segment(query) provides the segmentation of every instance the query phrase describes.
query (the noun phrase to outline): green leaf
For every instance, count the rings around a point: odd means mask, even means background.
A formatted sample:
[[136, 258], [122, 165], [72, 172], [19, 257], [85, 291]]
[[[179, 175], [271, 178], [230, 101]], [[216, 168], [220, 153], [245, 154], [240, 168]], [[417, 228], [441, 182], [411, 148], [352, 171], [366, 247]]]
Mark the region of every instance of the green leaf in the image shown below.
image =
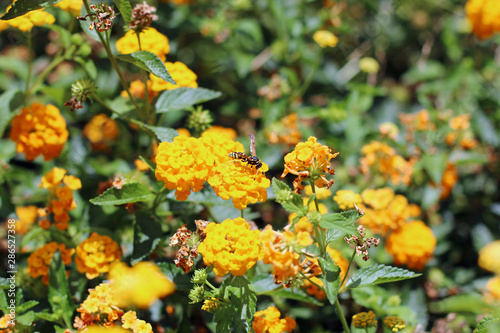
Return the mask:
[[233, 306], [230, 308], [235, 312], [233, 313], [234, 327], [236, 332], [250, 332], [256, 307], [257, 295], [254, 287], [246, 277], [242, 276], [235, 276], [231, 283], [226, 289], [229, 294], [230, 301]]
[[24, 94], [18, 89], [12, 89], [3, 93], [0, 97], [0, 137], [3, 136], [6, 127], [7, 127], [11, 120], [15, 115], [12, 111], [16, 110], [16, 109], [22, 105], [24, 98]]
[[[7, 299], [6, 294], [3, 289], [1, 290], [0, 291], [0, 310], [5, 313], [8, 312], [7, 307], [8, 307], [8, 303]], [[7, 286], [6, 290], [8, 288]]]
[[162, 235], [162, 229], [160, 223], [154, 218], [148, 214], [140, 212], [137, 212], [135, 216], [133, 249], [131, 264], [133, 265], [148, 256], [156, 247], [160, 242]]
[[283, 191], [290, 192], [291, 198], [290, 200], [282, 201], [280, 203], [288, 212], [293, 213], [297, 213], [298, 218], [305, 216], [308, 211], [308, 207], [304, 206], [303, 199], [300, 195], [291, 191], [287, 184], [273, 177], [272, 182], [272, 186], [275, 197], [279, 197], [279, 193]]
[[31, 11], [41, 9], [47, 6], [56, 4], [62, 0], [17, 0], [5, 15], [0, 18], [3, 20], [10, 20], [23, 15]]
[[52, 322], [59, 322], [59, 316], [53, 313], [43, 312], [37, 312], [36, 314], [35, 312], [35, 317], [40, 319]]
[[262, 274], [256, 276], [251, 280], [257, 294], [262, 295], [266, 295], [276, 297], [292, 299], [320, 306], [324, 304], [318, 300], [318, 299], [309, 295], [302, 289], [298, 288], [292, 289], [284, 288], [281, 286], [275, 284], [273, 279], [271, 275], [266, 274]]
[[74, 309], [73, 297], [69, 290], [69, 286], [67, 280], [65, 266], [62, 260], [59, 250], [58, 249], [52, 258], [49, 270], [49, 276], [48, 299], [54, 313], [61, 312], [65, 323], [69, 328], [71, 325], [71, 320]]
[[133, 64], [149, 72], [165, 81], [176, 85], [176, 82], [172, 78], [164, 64], [158, 56], [151, 52], [147, 51], [137, 51], [130, 54], [120, 55], [116, 56], [116, 58]]
[[180, 87], [180, 88], [164, 91], [159, 97], [155, 105], [157, 113], [160, 113], [178, 110], [183, 110], [200, 103], [215, 99], [221, 96], [220, 92], [215, 91], [203, 88], [196, 88]]
[[131, 18], [132, 8], [130, 3], [129, 0], [114, 0], [114, 4], [116, 5], [122, 16], [124, 20], [125, 26], [126, 27], [128, 28]]
[[231, 305], [223, 305], [215, 312], [214, 319], [214, 320], [216, 324], [216, 332], [226, 333], [231, 331], [232, 324], [233, 318], [235, 311], [234, 307]]
[[121, 189], [118, 189], [113, 187], [108, 190], [97, 197], [89, 200], [92, 204], [97, 205], [118, 205], [137, 202], [145, 202], [153, 200], [155, 196], [147, 187], [139, 183], [130, 183], [128, 184], [124, 184]]
[[30, 300], [18, 306], [16, 310], [18, 313], [22, 313], [39, 304], [39, 302], [38, 301]]
[[138, 158], [148, 165], [149, 169], [154, 172], [155, 172], [156, 166], [156, 164], [150, 160], [147, 159], [142, 156], [138, 156], [140, 157]]
[[422, 160], [423, 166], [429, 175], [432, 181], [436, 184], [440, 184], [441, 182], [448, 158], [446, 153], [441, 153], [439, 154], [424, 154]]
[[92, 80], [95, 80], [97, 76], [97, 69], [93, 61], [91, 60], [86, 60], [80, 57], [74, 57], [73, 60], [79, 63], [85, 70]]
[[30, 311], [21, 315], [16, 315], [16, 321], [17, 321], [23, 325], [26, 326], [31, 326], [35, 318], [35, 313], [34, 311]]
[[449, 313], [453, 312], [458, 313], [465, 313], [480, 314], [485, 312], [488, 310], [493, 310], [493, 305], [487, 303], [482, 295], [470, 293], [471, 294], [458, 295], [449, 297], [443, 300], [431, 303], [429, 307], [431, 313]]
[[335, 213], [326, 214], [321, 216], [320, 225], [322, 227], [331, 230], [340, 230], [344, 235], [348, 235], [350, 236], [354, 234], [358, 234], [357, 229], [357, 225], [345, 216], [343, 214]]
[[417, 277], [423, 274], [421, 274], [412, 272], [408, 270], [400, 268], [388, 266], [381, 264], [377, 264], [365, 267], [360, 269], [350, 278], [346, 284], [345, 288], [356, 288], [384, 283], [404, 280]]
[[105, 101], [107, 105], [117, 113], [121, 115], [123, 115], [133, 110], [134, 106], [131, 104], [129, 99], [120, 96], [112, 100], [107, 100]]
[[151, 131], [156, 137], [159, 141], [160, 142], [172, 142], [176, 136], [180, 135], [179, 134], [175, 129], [171, 128], [164, 127], [152, 126], [145, 125], [145, 127]]
[[48, 26], [48, 27], [59, 34], [59, 38], [58, 39], [62, 44], [65, 48], [69, 48], [71, 45], [71, 33], [67, 30], [64, 28], [60, 26], [55, 24], [52, 24]]
[[322, 270], [322, 274], [323, 286], [325, 290], [327, 297], [331, 304], [334, 304], [340, 287], [340, 270], [339, 266], [335, 264], [330, 256], [327, 256], [327, 259], [323, 258], [318, 258], [318, 261]]
[[477, 327], [474, 331], [474, 333], [487, 333], [500, 332], [500, 315], [498, 314], [490, 314], [482, 319]]

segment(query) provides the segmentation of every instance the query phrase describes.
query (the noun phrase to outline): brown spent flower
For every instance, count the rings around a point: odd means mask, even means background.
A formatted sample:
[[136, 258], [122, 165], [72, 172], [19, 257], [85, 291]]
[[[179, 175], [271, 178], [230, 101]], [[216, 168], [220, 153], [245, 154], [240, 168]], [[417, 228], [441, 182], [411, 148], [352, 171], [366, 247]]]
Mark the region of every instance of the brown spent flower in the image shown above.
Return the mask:
[[131, 18], [129, 25], [129, 29], [133, 30], [140, 31], [149, 26], [152, 21], [158, 20], [158, 17], [155, 13], [157, 9], [153, 6], [149, 6], [145, 1], [141, 4], [137, 4], [132, 11]]
[[106, 1], [106, 3], [102, 3], [98, 5], [92, 4], [90, 6], [91, 11], [94, 12], [86, 15], [77, 17], [77, 19], [82, 21], [86, 21], [87, 17], [91, 17], [91, 22], [88, 30], [94, 30], [94, 28], [99, 32], [103, 32], [111, 29], [113, 25], [112, 20], [116, 18], [115, 12], [111, 6], [110, 7]]
[[364, 234], [364, 228], [361, 224], [357, 229], [360, 237], [354, 235], [350, 238], [346, 236], [344, 239], [347, 244], [352, 244], [356, 246], [356, 252], [358, 256], [363, 255], [363, 260], [368, 261], [369, 257], [368, 249], [372, 246], [378, 247], [380, 240], [373, 237], [367, 238]]
[[195, 235], [184, 225], [178, 229], [174, 235], [170, 239], [170, 247], [180, 247], [176, 254], [176, 258], [174, 261], [177, 267], [181, 267], [186, 274], [190, 271], [194, 264], [194, 260], [198, 255], [198, 246], [206, 236], [205, 229], [209, 222], [202, 220], [195, 220], [197, 228]]

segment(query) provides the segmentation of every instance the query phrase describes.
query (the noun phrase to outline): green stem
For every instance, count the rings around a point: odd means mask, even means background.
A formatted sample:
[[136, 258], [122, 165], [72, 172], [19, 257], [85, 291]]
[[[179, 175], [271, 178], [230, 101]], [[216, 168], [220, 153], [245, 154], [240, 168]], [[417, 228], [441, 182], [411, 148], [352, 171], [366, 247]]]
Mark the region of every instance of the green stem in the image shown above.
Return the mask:
[[354, 249], [353, 253], [350, 259], [348, 267], [344, 277], [340, 285], [341, 287], [343, 286], [346, 279], [347, 279], [348, 275], [350, 269], [356, 253], [356, 249]]
[[[148, 85], [148, 76], [147, 71], [143, 70], [141, 70], [144, 83], [145, 87], [145, 95], [144, 99], [145, 107], [145, 111], [146, 117], [148, 121], [148, 125], [151, 119], [150, 110], [149, 88]], [[140, 37], [140, 33], [136, 32], [137, 40], [138, 40], [139, 50], [142, 50], [142, 47]]]
[[244, 209], [242, 209], [240, 210], [241, 214], [241, 218], [244, 218]]
[[294, 104], [292, 103], [303, 96], [309, 87], [312, 82], [317, 71], [320, 66], [322, 57], [323, 57], [323, 49], [321, 49], [321, 50], [318, 54], [317, 58], [315, 59], [310, 72], [309, 71], [308, 75], [304, 81], [304, 84], [298, 89], [297, 93], [292, 96], [290, 100], [290, 104]]
[[30, 85], [32, 68], [32, 40], [32, 36], [31, 31], [30, 29], [27, 33], [27, 37], [28, 41], [27, 40], [28, 54], [28, 70], [26, 83], [25, 90], [25, 103], [27, 102], [30, 92], [30, 88], [29, 90]]
[[48, 74], [50, 74], [54, 68], [64, 61], [64, 57], [62, 55], [62, 48], [56, 55], [52, 61], [43, 71], [43, 72], [38, 75], [30, 89], [27, 90], [27, 95], [35, 94], [38, 90], [38, 88], [43, 82]]
[[345, 332], [348, 333], [350, 333], [350, 330], [348, 325], [341, 308], [340, 304], [338, 300], [338, 297], [336, 297], [335, 300], [334, 305], [338, 315], [343, 327]]
[[[320, 253], [323, 258], [326, 253], [326, 246], [327, 248], [326, 240], [323, 229], [318, 226], [320, 225], [314, 225], [314, 227], [316, 235], [316, 240], [318, 243], [320, 251]], [[312, 192], [314, 196], [314, 200], [317, 213], [318, 211], [319, 213], [319, 205], [318, 200], [316, 194], [315, 186], [314, 182], [311, 182], [311, 186]]]
[[207, 284], [212, 290], [217, 291], [218, 289], [211, 284], [207, 279], [205, 282], [205, 284]]

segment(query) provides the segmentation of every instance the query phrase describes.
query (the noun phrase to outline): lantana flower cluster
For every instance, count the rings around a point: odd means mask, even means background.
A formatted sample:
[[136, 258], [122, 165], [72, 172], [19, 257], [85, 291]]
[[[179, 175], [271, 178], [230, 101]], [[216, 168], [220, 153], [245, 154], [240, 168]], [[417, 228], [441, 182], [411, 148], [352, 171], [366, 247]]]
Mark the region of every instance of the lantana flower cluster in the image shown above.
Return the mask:
[[119, 39], [117, 41], [115, 45], [118, 52], [122, 54], [129, 54], [137, 51], [144, 50], [151, 52], [157, 55], [162, 61], [166, 61], [166, 56], [170, 51], [170, 47], [168, 38], [157, 30], [151, 27], [149, 27], [140, 32], [141, 47], [139, 47], [139, 43], [137, 33], [136, 31], [132, 30], [127, 31], [125, 35]]
[[28, 107], [21, 108], [21, 113], [13, 118], [11, 128], [10, 139], [16, 143], [16, 148], [19, 153], [24, 153], [28, 161], [34, 160], [37, 156], [42, 155], [47, 162], [59, 156], [68, 138], [68, 132], [66, 128], [66, 122], [60, 113], [58, 108], [52, 105], [44, 105], [40, 103], [33, 103]]
[[254, 320], [252, 326], [253, 330], [257, 333], [274, 333], [291, 332], [296, 326], [296, 321], [292, 318], [288, 316], [284, 318], [280, 318], [281, 314], [279, 310], [275, 306], [271, 306], [266, 309], [261, 311], [256, 312], [254, 316]]
[[42, 277], [42, 282], [47, 285], [49, 281], [49, 272], [50, 264], [54, 255], [57, 250], [59, 250], [61, 254], [61, 258], [64, 265], [69, 265], [72, 261], [72, 257], [75, 252], [75, 249], [67, 248], [65, 244], [59, 244], [56, 242], [50, 242], [35, 250], [28, 258], [28, 264], [27, 273], [34, 278]]
[[465, 8], [467, 18], [472, 25], [472, 31], [479, 39], [486, 39], [490, 37], [495, 33], [500, 32], [500, 23], [498, 19], [500, 16], [500, 3], [495, 0], [470, 0], [466, 3]]
[[[30, 31], [34, 26], [52, 25], [55, 21], [55, 17], [47, 11], [43, 9], [34, 10], [10, 20], [6, 21], [6, 25], [11, 27], [16, 28], [24, 32]], [[6, 10], [8, 12], [12, 6], [8, 6]], [[14, 3], [17, 1], [15, 0]]]
[[119, 135], [119, 129], [117, 124], [115, 120], [111, 118], [104, 114], [98, 114], [93, 117], [88, 124], [84, 127], [83, 131], [83, 135], [88, 138], [91, 143], [93, 150], [102, 151], [109, 151], [111, 143], [115, 141]]
[[500, 240], [496, 240], [487, 244], [479, 251], [478, 264], [482, 269], [486, 270], [495, 274], [494, 276], [489, 279], [486, 285], [486, 294], [487, 298], [498, 301], [500, 301]]
[[94, 232], [91, 236], [78, 245], [76, 249], [76, 257], [75, 262], [80, 273], [85, 273], [88, 279], [93, 279], [97, 277], [102, 273], [108, 272], [112, 263], [121, 259], [121, 250], [119, 246], [111, 237], [99, 235], [98, 233]]
[[66, 175], [67, 171], [60, 168], [55, 167], [45, 174], [41, 181], [40, 187], [47, 189], [51, 193], [49, 203], [45, 209], [39, 209], [38, 215], [40, 216], [39, 225], [44, 229], [49, 229], [51, 225], [49, 219], [52, 215], [54, 222], [54, 226], [60, 230], [67, 230], [70, 218], [68, 212], [76, 208], [76, 204], [73, 198], [73, 191], [81, 188], [81, 182], [79, 178], [71, 175]]

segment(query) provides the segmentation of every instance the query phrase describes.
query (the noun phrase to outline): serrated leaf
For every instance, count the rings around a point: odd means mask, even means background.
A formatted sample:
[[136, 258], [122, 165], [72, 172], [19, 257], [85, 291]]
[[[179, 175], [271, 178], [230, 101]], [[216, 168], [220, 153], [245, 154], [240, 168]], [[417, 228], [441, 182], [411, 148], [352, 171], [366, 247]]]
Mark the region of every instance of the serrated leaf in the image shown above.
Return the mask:
[[5, 15], [0, 18], [3, 20], [10, 20], [23, 15], [31, 11], [41, 9], [47, 6], [56, 4], [62, 0], [17, 0]]
[[53, 256], [50, 264], [49, 273], [48, 299], [54, 313], [60, 311], [65, 323], [69, 328], [71, 325], [71, 318], [74, 310], [73, 297], [70, 292], [68, 282], [67, 280], [65, 267], [61, 257], [61, 254], [58, 249]]
[[132, 8], [130, 3], [129, 0], [114, 0], [114, 4], [116, 5], [122, 16], [124, 20], [124, 26], [128, 28], [131, 18]]
[[242, 276], [235, 276], [231, 283], [227, 288], [231, 304], [234, 304], [233, 310], [235, 312], [233, 316], [235, 330], [238, 332], [249, 332], [251, 328], [255, 312], [257, 297], [254, 286], [250, 283], [246, 277]]
[[35, 317], [40, 319], [52, 322], [59, 322], [59, 318], [56, 314], [44, 312], [37, 312], [36, 314], [35, 312]]
[[283, 182], [273, 177], [272, 182], [272, 186], [275, 198], [280, 191], [289, 191], [292, 196], [290, 200], [279, 202], [288, 212], [293, 213], [297, 213], [298, 218], [305, 216], [308, 211], [308, 207], [304, 206], [303, 199], [299, 194], [293, 193], [289, 187]]
[[39, 302], [38, 301], [30, 300], [18, 306], [17, 307], [16, 311], [19, 313], [22, 313], [39, 304]]
[[485, 301], [483, 296], [478, 294], [474, 294], [470, 294], [458, 295], [449, 297], [443, 300], [431, 303], [429, 307], [430, 312], [437, 313], [449, 313], [453, 312], [458, 313], [468, 313], [479, 314], [483, 313], [488, 310], [492, 310], [493, 306]]
[[422, 158], [422, 162], [425, 169], [429, 175], [432, 181], [436, 184], [440, 184], [441, 182], [448, 158], [446, 153], [442, 153], [438, 154], [425, 154]]
[[121, 189], [118, 189], [113, 187], [108, 190], [97, 197], [89, 200], [92, 204], [97, 205], [118, 205], [137, 202], [145, 202], [153, 200], [155, 196], [147, 187], [139, 183], [129, 183], [123, 185]]
[[235, 312], [234, 307], [231, 305], [222, 305], [215, 313], [214, 318], [215, 324], [216, 322], [216, 332], [223, 332], [221, 333], [231, 332], [232, 323], [233, 319], [233, 316]]
[[16, 321], [17, 321], [23, 325], [26, 326], [31, 326], [35, 318], [35, 313], [34, 311], [30, 311], [21, 315], [16, 315]]
[[160, 224], [158, 221], [148, 214], [138, 212], [135, 216], [133, 250], [131, 264], [133, 265], [147, 257], [156, 247], [160, 242], [162, 235], [162, 229]]
[[160, 142], [172, 142], [176, 136], [180, 135], [179, 134], [175, 129], [171, 128], [164, 127], [152, 126], [145, 125], [147, 129], [149, 129], [156, 137], [159, 141]]
[[331, 213], [329, 214], [325, 214], [321, 216], [320, 226], [329, 230], [337, 230], [341, 231], [345, 235], [349, 235], [358, 234], [357, 229], [357, 225], [353, 222], [343, 215], [338, 213]]
[[493, 329], [496, 332], [500, 332], [500, 315], [498, 314], [490, 314], [485, 317], [481, 320], [479, 324], [476, 328], [473, 333], [492, 333]]
[[117, 55], [116, 58], [133, 64], [147, 71], [169, 83], [176, 85], [176, 82], [172, 78], [164, 64], [158, 56], [151, 52], [147, 51], [137, 51], [131, 54]]
[[318, 258], [319, 264], [322, 270], [322, 274], [321, 278], [323, 282], [323, 287], [327, 296], [327, 297], [331, 304], [335, 304], [334, 303], [338, 294], [339, 289], [340, 285], [340, 270], [339, 266], [335, 264], [330, 256], [327, 256], [327, 259], [323, 258]]
[[220, 92], [215, 91], [203, 88], [196, 88], [180, 87], [180, 88], [164, 91], [159, 97], [155, 105], [157, 113], [160, 113], [178, 110], [183, 110], [200, 103], [215, 99], [221, 96]]
[[360, 269], [350, 278], [346, 284], [345, 288], [356, 288], [384, 283], [404, 280], [417, 277], [423, 274], [415, 273], [411, 271], [404, 269], [390, 266], [386, 266], [382, 264], [377, 264], [365, 267]]

